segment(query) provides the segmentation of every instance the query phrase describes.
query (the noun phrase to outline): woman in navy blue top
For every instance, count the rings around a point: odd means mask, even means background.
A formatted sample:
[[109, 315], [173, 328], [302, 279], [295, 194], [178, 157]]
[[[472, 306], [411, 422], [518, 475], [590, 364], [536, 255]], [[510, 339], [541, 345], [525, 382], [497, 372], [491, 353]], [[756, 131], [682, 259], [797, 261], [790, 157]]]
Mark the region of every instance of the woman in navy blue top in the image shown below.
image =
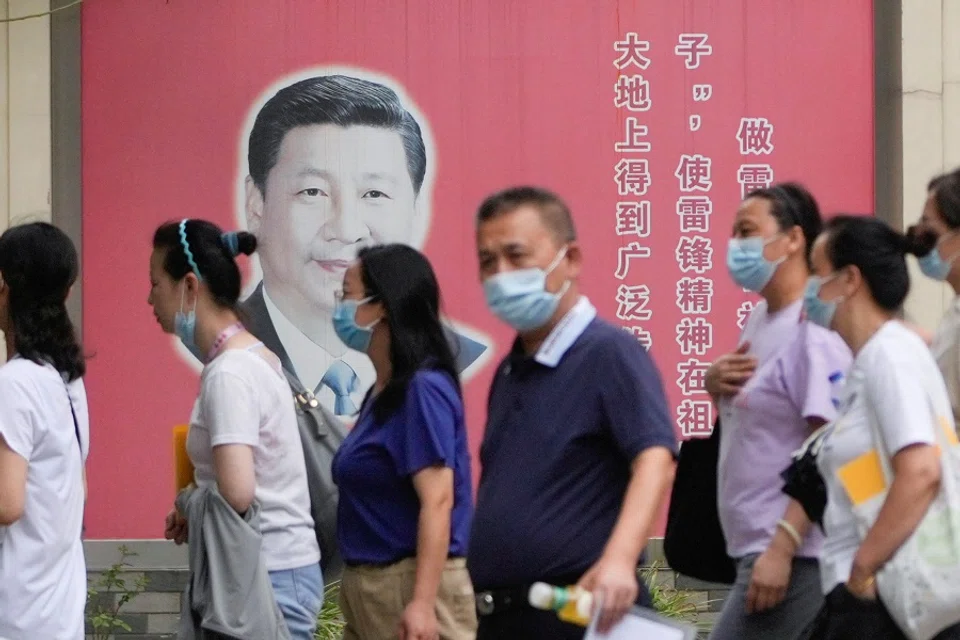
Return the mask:
[[400, 637], [406, 640], [473, 639], [477, 626], [472, 586], [464, 561], [473, 511], [470, 466], [462, 398], [453, 355], [439, 316], [439, 286], [430, 264], [422, 254], [406, 245], [390, 244], [363, 249], [346, 272], [333, 321], [338, 337], [350, 348], [368, 353], [376, 371], [376, 382], [365, 398], [357, 421], [333, 460], [333, 476], [339, 488], [338, 540], [346, 565], [341, 586], [341, 605], [346, 622], [345, 639]]

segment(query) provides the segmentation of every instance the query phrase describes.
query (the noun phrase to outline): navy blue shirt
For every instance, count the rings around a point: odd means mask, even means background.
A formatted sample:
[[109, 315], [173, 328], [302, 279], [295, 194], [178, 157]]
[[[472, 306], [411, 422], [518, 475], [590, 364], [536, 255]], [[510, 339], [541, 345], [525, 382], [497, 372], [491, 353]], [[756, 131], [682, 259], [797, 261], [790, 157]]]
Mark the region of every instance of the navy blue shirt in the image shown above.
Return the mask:
[[376, 422], [370, 401], [364, 406], [356, 424], [346, 437], [333, 460], [333, 478], [339, 489], [338, 520], [337, 525], [339, 546], [345, 562], [352, 565], [365, 564], [386, 565], [416, 555], [418, 523], [420, 503], [411, 478], [418, 472], [435, 464], [452, 468], [454, 479], [454, 501], [451, 517], [450, 556], [465, 556], [473, 511], [470, 463], [462, 400], [448, 374], [435, 370], [421, 370], [410, 380], [403, 406], [382, 424]]
[[496, 372], [489, 396], [488, 419], [480, 453], [482, 469], [467, 560], [476, 590], [528, 584], [541, 579], [581, 575], [598, 560], [619, 516], [635, 457], [649, 447], [662, 446], [676, 452], [676, 439], [659, 374], [649, 355], [630, 333], [594, 317], [552, 367], [524, 354], [518, 341]]

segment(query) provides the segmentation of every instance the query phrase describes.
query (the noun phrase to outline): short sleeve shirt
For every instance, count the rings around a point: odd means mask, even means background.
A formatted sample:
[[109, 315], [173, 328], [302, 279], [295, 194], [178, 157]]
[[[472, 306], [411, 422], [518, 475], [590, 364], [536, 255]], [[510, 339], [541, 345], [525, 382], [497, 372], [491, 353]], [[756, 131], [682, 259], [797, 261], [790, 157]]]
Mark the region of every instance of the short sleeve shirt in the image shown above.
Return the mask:
[[942, 318], [932, 342], [931, 349], [946, 385], [953, 410], [955, 422], [960, 416], [960, 297], [956, 297], [952, 302], [949, 308]]
[[482, 468], [468, 562], [476, 590], [514, 586], [556, 577], [579, 576], [599, 558], [619, 515], [636, 456], [651, 446], [676, 450], [676, 440], [659, 373], [649, 355], [631, 334], [598, 318], [585, 298], [544, 342], [561, 346], [530, 357], [524, 353], [519, 342], [497, 369], [490, 392], [487, 423], [480, 453]]
[[416, 555], [420, 503], [412, 478], [427, 467], [442, 466], [453, 470], [453, 502], [448, 555], [461, 557], [466, 554], [473, 509], [470, 462], [462, 399], [450, 375], [440, 370], [422, 369], [410, 379], [402, 406], [381, 424], [373, 415], [373, 402], [368, 401], [362, 409], [357, 422], [340, 447], [333, 460], [333, 477], [339, 488], [338, 519], [338, 540], [344, 561], [352, 565], [388, 565]]
[[[0, 526], [0, 638], [42, 638], [54, 640], [81, 640], [84, 636], [84, 607], [86, 599], [86, 573], [81, 537], [84, 502], [82, 473], [89, 446], [89, 422], [85, 390], [82, 380], [76, 380], [67, 387], [59, 372], [52, 367], [16, 357], [0, 367], [0, 434], [10, 449], [27, 461], [27, 482], [24, 509], [21, 518], [10, 526]], [[71, 410], [71, 401], [77, 420], [76, 427]]]
[[[850, 351], [837, 334], [802, 319], [802, 300], [770, 314], [763, 302], [752, 312], [740, 342], [751, 342], [750, 352], [759, 360], [755, 373], [735, 397], [721, 399], [720, 406], [722, 428], [718, 472], [718, 511], [731, 557], [740, 558], [749, 554], [762, 553], [767, 547], [789, 503], [780, 475], [790, 464], [792, 455], [812, 432], [807, 419], [817, 418], [827, 422], [834, 419], [841, 381], [851, 362]], [[802, 557], [817, 557], [822, 539], [821, 532], [813, 528], [797, 553]]]
[[818, 457], [818, 465], [827, 487], [828, 501], [823, 521], [826, 538], [820, 558], [822, 586], [825, 594], [848, 580], [854, 557], [861, 542], [853, 512], [853, 505], [837, 474], [844, 465], [875, 449], [874, 430], [882, 437], [882, 455], [891, 458], [904, 448], [916, 444], [934, 444], [939, 416], [949, 430], [955, 428], [948, 393], [933, 356], [921, 338], [897, 321], [889, 321], [861, 348], [854, 361], [841, 401], [841, 406], [835, 423], [829, 427]]
[[201, 391], [194, 408], [187, 440], [187, 451], [194, 466], [197, 486], [208, 486], [216, 482], [213, 464], [213, 448], [220, 445], [243, 444], [253, 448], [256, 482], [255, 497], [261, 507], [261, 527], [264, 561], [269, 571], [299, 568], [319, 561], [320, 554], [312, 519], [304, 456], [292, 395], [284, 376], [255, 350], [227, 349], [205, 366], [201, 378]]

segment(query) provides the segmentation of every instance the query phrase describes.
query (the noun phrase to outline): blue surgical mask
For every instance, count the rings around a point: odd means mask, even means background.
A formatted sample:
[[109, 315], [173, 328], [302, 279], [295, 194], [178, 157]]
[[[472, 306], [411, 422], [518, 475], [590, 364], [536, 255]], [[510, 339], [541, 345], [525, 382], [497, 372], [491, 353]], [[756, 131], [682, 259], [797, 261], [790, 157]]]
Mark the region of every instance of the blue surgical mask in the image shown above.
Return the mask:
[[843, 299], [842, 297], [829, 301], [822, 300], [819, 296], [822, 286], [837, 276], [830, 276], [823, 278], [816, 276], [809, 276], [804, 297], [804, 303], [807, 319], [815, 324], [828, 329], [832, 328], [832, 322], [839, 304]]
[[373, 327], [381, 320], [379, 319], [367, 326], [359, 326], [356, 321], [356, 311], [359, 306], [373, 300], [372, 296], [361, 300], [343, 299], [338, 300], [335, 309], [332, 320], [334, 330], [339, 339], [349, 348], [361, 352], [366, 352], [371, 341]]
[[727, 256], [727, 267], [732, 278], [739, 286], [750, 291], [759, 293], [771, 280], [778, 266], [785, 258], [781, 258], [776, 261], [769, 261], [764, 255], [764, 247], [779, 236], [766, 239], [759, 237], [733, 238], [729, 240]]
[[568, 250], [564, 247], [545, 270], [537, 267], [499, 273], [486, 279], [483, 284], [487, 305], [494, 314], [504, 322], [519, 332], [531, 331], [542, 327], [547, 324], [557, 309], [559, 302], [570, 286], [570, 281], [566, 282], [556, 294], [545, 290], [547, 275], [557, 266]]
[[181, 293], [181, 303], [180, 310], [176, 312], [174, 320], [174, 330], [175, 334], [189, 351], [195, 357], [202, 363], [204, 362], [204, 357], [200, 349], [195, 343], [196, 323], [196, 307], [188, 312], [183, 311], [186, 288], [185, 283]]
[[936, 246], [926, 255], [918, 259], [919, 266], [923, 274], [927, 277], [937, 281], [945, 281], [950, 272], [954, 261], [957, 257], [956, 253], [948, 259], [944, 259], [941, 255], [939, 249], [939, 245], [949, 236], [944, 236], [938, 242]]

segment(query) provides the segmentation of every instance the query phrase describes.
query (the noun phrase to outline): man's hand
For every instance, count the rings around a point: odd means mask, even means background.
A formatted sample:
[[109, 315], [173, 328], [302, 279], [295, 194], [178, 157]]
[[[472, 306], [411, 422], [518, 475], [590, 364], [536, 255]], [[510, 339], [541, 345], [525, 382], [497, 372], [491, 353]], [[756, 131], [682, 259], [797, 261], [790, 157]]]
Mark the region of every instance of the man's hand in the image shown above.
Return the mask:
[[757, 367], [757, 359], [753, 356], [747, 355], [750, 346], [750, 342], [744, 342], [733, 352], [722, 356], [711, 365], [705, 375], [705, 386], [709, 394], [715, 398], [736, 395], [747, 381], [751, 378]]
[[439, 640], [439, 629], [434, 603], [414, 599], [408, 604], [403, 613], [398, 631], [400, 640]]
[[629, 560], [602, 556], [599, 561], [590, 568], [579, 581], [578, 586], [594, 595], [595, 600], [600, 599], [602, 608], [598, 624], [598, 631], [604, 633], [617, 623], [635, 603], [639, 589], [636, 563]]
[[188, 538], [188, 521], [174, 508], [167, 515], [165, 521], [165, 528], [164, 535], [165, 539], [172, 540], [178, 545], [184, 544]]
[[765, 552], [759, 556], [754, 565], [750, 584], [747, 593], [745, 605], [748, 614], [765, 611], [778, 605], [785, 597], [790, 578], [792, 567], [792, 553], [778, 545], [772, 543]]

